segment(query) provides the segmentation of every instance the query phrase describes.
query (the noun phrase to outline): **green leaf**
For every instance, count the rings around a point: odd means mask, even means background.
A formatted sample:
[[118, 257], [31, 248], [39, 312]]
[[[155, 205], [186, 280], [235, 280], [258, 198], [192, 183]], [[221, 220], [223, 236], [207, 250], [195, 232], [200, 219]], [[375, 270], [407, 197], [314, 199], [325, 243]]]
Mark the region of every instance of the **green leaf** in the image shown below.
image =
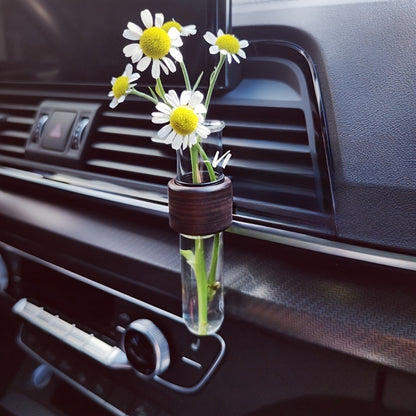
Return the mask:
[[187, 262], [192, 268], [195, 272], [195, 265], [196, 263], [195, 256], [192, 250], [180, 250], [181, 255], [185, 258]]
[[148, 87], [151, 94], [153, 98], [157, 101], [158, 101], [157, 96], [153, 89], [150, 87]]
[[196, 91], [196, 90], [198, 87], [200, 83], [203, 76], [204, 72], [202, 71], [199, 76], [192, 90], [195, 91]]

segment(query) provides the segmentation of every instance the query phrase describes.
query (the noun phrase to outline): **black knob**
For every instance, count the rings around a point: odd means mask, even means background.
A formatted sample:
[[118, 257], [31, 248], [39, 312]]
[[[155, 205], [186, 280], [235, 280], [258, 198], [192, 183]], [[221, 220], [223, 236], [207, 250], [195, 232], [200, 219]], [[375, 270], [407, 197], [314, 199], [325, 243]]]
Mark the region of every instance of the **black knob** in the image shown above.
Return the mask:
[[129, 361], [135, 370], [141, 377], [148, 378], [152, 378], [160, 374], [168, 368], [170, 361], [169, 346], [163, 334], [152, 321], [145, 319], [139, 319], [129, 324], [125, 332], [123, 340], [124, 350]]

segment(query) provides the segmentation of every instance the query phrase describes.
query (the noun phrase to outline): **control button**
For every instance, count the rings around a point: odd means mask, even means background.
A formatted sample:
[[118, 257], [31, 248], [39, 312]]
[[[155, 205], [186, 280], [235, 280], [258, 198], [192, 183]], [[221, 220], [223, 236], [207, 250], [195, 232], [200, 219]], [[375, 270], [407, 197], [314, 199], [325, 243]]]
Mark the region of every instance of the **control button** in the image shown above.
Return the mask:
[[38, 389], [42, 389], [46, 387], [49, 383], [51, 379], [53, 374], [52, 370], [50, 366], [46, 364], [41, 364], [34, 370], [32, 374], [31, 381], [34, 387]]
[[47, 123], [41, 134], [41, 146], [46, 149], [63, 152], [65, 148], [69, 135], [69, 133], [75, 120], [77, 113], [75, 112], [59, 111], [55, 111], [50, 118]]
[[89, 119], [87, 118], [82, 118], [80, 122], [78, 123], [72, 138], [71, 148], [75, 150], [79, 150], [82, 140], [83, 134], [85, 130], [85, 129], [89, 123]]
[[169, 347], [166, 339], [161, 331], [150, 320], [144, 319], [133, 321], [127, 328], [123, 340], [124, 347], [128, 360], [139, 375], [145, 378], [152, 378], [162, 373], [168, 368], [170, 361]]
[[48, 115], [44, 114], [39, 119], [36, 124], [34, 131], [32, 135], [32, 142], [36, 143], [39, 142], [43, 129], [48, 119]]

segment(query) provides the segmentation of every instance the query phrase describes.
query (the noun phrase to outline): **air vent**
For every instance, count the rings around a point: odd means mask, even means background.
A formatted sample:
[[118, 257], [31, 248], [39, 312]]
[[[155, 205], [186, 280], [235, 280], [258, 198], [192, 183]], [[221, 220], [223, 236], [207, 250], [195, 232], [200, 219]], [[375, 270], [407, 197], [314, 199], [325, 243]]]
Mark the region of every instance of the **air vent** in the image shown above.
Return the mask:
[[28, 140], [30, 131], [35, 119], [38, 102], [39, 100], [23, 96], [6, 96], [2, 95], [0, 103], [0, 156], [4, 156], [23, 159], [27, 140]]
[[155, 107], [146, 102], [137, 101], [135, 102], [126, 102], [116, 110], [107, 110], [103, 112], [99, 125], [93, 135], [93, 141], [87, 159], [87, 168], [95, 172], [152, 184], [166, 186], [167, 182], [176, 174], [175, 153], [166, 145], [154, 143], [150, 140], [157, 134], [157, 126], [151, 123], [151, 113]]
[[[325, 139], [320, 104], [317, 97], [316, 82], [311, 66], [303, 53], [290, 46], [272, 42], [252, 42], [250, 57], [245, 63], [244, 78], [236, 89], [215, 98], [209, 110], [209, 117], [223, 119], [226, 124], [223, 137], [224, 150], [230, 149], [233, 156], [225, 172], [232, 178], [234, 190], [235, 218], [267, 225], [327, 234], [333, 232], [332, 218], [332, 202], [326, 156]], [[169, 146], [151, 142], [159, 126], [151, 124], [151, 114], [154, 108], [150, 103], [143, 102], [130, 98], [115, 110], [104, 111], [87, 156], [87, 169], [94, 172], [136, 181], [165, 190], [168, 180], [175, 175], [175, 155]]]

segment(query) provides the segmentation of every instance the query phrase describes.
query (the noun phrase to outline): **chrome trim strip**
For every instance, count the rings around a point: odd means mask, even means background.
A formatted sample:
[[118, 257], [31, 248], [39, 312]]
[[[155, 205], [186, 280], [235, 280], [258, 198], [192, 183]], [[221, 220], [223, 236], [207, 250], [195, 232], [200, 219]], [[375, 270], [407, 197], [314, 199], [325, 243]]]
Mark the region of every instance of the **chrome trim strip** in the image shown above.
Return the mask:
[[91, 334], [89, 334], [76, 327], [76, 325], [63, 320], [57, 315], [52, 315], [43, 308], [30, 302], [26, 298], [22, 298], [13, 306], [12, 311], [33, 325], [53, 336], [70, 347], [92, 358], [104, 366], [111, 368], [127, 369], [131, 368], [126, 355], [120, 348], [110, 345]]
[[60, 370], [52, 365], [36, 353], [29, 347], [23, 342], [22, 337], [23, 325], [21, 325], [19, 332], [17, 336], [16, 342], [19, 347], [33, 358], [40, 362], [45, 364], [49, 366], [56, 375], [64, 380], [72, 386], [84, 394], [89, 398], [97, 403], [112, 413], [117, 416], [127, 416], [127, 414], [114, 406], [97, 395], [68, 376]]
[[129, 188], [115, 185], [105, 182], [98, 182], [72, 177], [68, 175], [52, 175], [48, 176], [37, 173], [1, 166], [0, 167], [0, 175], [15, 179], [23, 180], [27, 182], [49, 187], [103, 200], [146, 210], [156, 213], [167, 215], [168, 211], [167, 199], [160, 198], [160, 201], [151, 201], [157, 199], [157, 195], [152, 193], [135, 191]]
[[[416, 271], [416, 256], [397, 253], [379, 249], [374, 249], [347, 243], [340, 242], [299, 233], [234, 220], [231, 227], [226, 231], [236, 234], [299, 248], [340, 257], [402, 269]], [[0, 166], [0, 174], [5, 176], [76, 193], [145, 210], [154, 214], [168, 215], [168, 208], [167, 204], [151, 202], [141, 199], [116, 193], [103, 189], [94, 189], [75, 184], [58, 182], [39, 174]], [[90, 182], [84, 179], [85, 184]], [[71, 179], [66, 175], [67, 180]]]
[[339, 242], [288, 231], [277, 229], [272, 229], [268, 227], [236, 221], [234, 221], [229, 231], [236, 234], [281, 244], [312, 251], [365, 262], [413, 271], [416, 271], [416, 256], [397, 253]]

